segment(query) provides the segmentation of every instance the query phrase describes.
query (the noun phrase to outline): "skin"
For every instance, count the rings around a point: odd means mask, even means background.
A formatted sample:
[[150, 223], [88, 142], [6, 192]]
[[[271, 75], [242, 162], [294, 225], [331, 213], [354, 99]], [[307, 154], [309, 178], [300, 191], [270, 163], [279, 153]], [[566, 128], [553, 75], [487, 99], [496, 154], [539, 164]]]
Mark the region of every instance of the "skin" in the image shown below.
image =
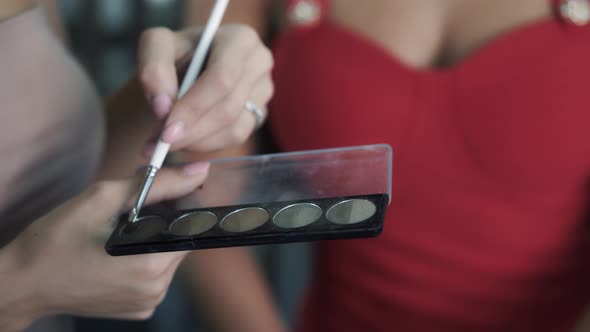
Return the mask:
[[[533, 22], [551, 17], [550, 1], [544, 0], [518, 1], [501, 0], [497, 1], [475, 0], [420, 0], [416, 1], [394, 0], [374, 0], [368, 1], [346, 0], [332, 0], [330, 11], [327, 15], [331, 21], [353, 31], [378, 45], [403, 65], [417, 71], [449, 67], [459, 64], [480, 48], [506, 32]], [[268, 302], [263, 280], [246, 249], [236, 248], [229, 250], [221, 250], [209, 255], [195, 253], [188, 256], [183, 267], [188, 279], [194, 280], [194, 297], [207, 304], [208, 316], [215, 331], [256, 331], [271, 326], [278, 331], [278, 317], [274, 311], [265, 307]], [[252, 25], [260, 34], [265, 35], [265, 16], [274, 2], [262, 0], [244, 0], [230, 4], [227, 15], [234, 21]], [[203, 22], [205, 13], [209, 11], [213, 0], [191, 0], [189, 4], [187, 23], [192, 24]], [[233, 296], [235, 289], [257, 289], [256, 294]], [[236, 274], [246, 271], [239, 280], [227, 280], [223, 276]], [[251, 307], [264, 308], [252, 319]], [[587, 331], [589, 323], [581, 323], [579, 331]], [[235, 319], [229, 320], [222, 319], [228, 313]], [[206, 270], [199, 267], [208, 266]]]
[[[164, 296], [176, 268], [186, 254], [182, 252], [112, 258], [105, 253], [104, 244], [113, 226], [109, 221], [130, 204], [132, 196], [138, 185], [140, 178], [123, 180], [98, 182], [76, 197], [36, 221], [0, 251], [0, 271], [3, 277], [2, 296], [0, 303], [0, 330], [5, 331], [19, 331], [27, 327], [33, 320], [49, 314], [67, 313], [76, 315], [131, 319], [148, 319]], [[189, 175], [182, 170], [162, 170], [150, 194], [150, 203], [181, 196], [194, 190], [206, 177], [207, 164], [200, 165], [200, 170]]]
[[[182, 129], [164, 135], [176, 154], [192, 152], [197, 160], [244, 153], [255, 124], [254, 116], [242, 108], [246, 100], [251, 100], [263, 108], [272, 94], [270, 75], [272, 58], [253, 30], [244, 26], [228, 25], [220, 28], [215, 40], [208, 65], [202, 76], [181, 100], [176, 100], [176, 72], [190, 53], [200, 29], [193, 28], [177, 33], [161, 28], [146, 31], [139, 42], [140, 65], [136, 74], [116, 93], [105, 101], [105, 113], [107, 120], [107, 136], [106, 149], [96, 182], [83, 192], [35, 221], [8, 244], [0, 250], [0, 273], [3, 279], [0, 302], [0, 331], [20, 331], [35, 319], [50, 314], [66, 313], [76, 315], [130, 319], [147, 319], [164, 296], [171, 278], [187, 252], [167, 253], [114, 258], [107, 255], [103, 248], [106, 238], [112, 229], [111, 218], [128, 208], [140, 182], [135, 170], [147, 161], [141, 154], [153, 133], [168, 129], [175, 123], [182, 123]], [[150, 203], [182, 196], [190, 192], [203, 182], [208, 170], [208, 162], [194, 162], [179, 169], [163, 169], [159, 174], [149, 196]], [[7, 0], [0, 3], [0, 20], [8, 19], [36, 6], [35, 1]], [[49, 14], [56, 4], [52, 1], [42, 1]], [[54, 22], [59, 33], [59, 20], [55, 17], [49, 22]]]

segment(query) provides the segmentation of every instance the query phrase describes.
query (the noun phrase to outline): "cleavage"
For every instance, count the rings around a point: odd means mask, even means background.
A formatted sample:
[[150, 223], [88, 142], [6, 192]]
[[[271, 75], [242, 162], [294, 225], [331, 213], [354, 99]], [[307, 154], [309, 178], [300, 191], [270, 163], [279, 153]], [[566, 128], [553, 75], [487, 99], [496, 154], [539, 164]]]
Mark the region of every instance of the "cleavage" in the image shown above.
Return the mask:
[[446, 1], [432, 0], [407, 1], [403, 0], [372, 0], [361, 5], [355, 0], [334, 0], [331, 5], [329, 16], [330, 20], [343, 27], [351, 30], [379, 46], [393, 58], [413, 70], [420, 70], [449, 68], [463, 61], [480, 48], [492, 43], [503, 34], [516, 30], [536, 21], [549, 17], [551, 13], [550, 1], [544, 0], [513, 1], [507, 0], [450, 0]]

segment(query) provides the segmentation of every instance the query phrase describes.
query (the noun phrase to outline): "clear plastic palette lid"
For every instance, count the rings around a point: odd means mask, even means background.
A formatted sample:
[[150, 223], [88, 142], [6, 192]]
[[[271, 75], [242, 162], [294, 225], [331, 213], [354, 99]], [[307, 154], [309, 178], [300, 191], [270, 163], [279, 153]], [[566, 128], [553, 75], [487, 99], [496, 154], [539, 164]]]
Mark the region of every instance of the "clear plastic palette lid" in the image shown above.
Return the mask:
[[269, 202], [303, 200], [378, 194], [386, 194], [391, 197], [392, 152], [390, 146], [385, 144], [371, 145], [262, 155], [212, 160], [209, 175], [203, 186], [178, 202], [177, 207], [183, 209], [194, 209], [215, 206], [254, 204]]

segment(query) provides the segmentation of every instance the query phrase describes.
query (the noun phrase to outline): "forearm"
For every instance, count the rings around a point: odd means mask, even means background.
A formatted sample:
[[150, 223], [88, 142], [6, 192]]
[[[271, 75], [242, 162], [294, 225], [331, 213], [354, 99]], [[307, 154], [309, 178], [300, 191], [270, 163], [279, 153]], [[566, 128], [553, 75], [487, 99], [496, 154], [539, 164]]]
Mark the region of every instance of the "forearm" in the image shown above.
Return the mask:
[[213, 331], [274, 331], [279, 332], [285, 329], [265, 281], [254, 258], [246, 248], [228, 248], [215, 250], [197, 251], [190, 254], [185, 260], [183, 268], [183, 276], [189, 280], [195, 294], [192, 298], [199, 299], [199, 308], [204, 308], [207, 319]]

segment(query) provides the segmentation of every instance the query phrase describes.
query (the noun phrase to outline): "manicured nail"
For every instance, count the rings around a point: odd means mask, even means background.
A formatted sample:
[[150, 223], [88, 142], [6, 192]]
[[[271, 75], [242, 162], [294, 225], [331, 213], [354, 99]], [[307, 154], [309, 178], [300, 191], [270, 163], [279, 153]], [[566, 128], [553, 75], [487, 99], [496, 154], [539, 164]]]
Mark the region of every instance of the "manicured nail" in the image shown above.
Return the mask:
[[146, 158], [150, 158], [153, 153], [154, 150], [156, 146], [156, 144], [151, 142], [145, 144], [142, 150], [141, 155]]
[[171, 144], [177, 141], [183, 135], [184, 129], [184, 125], [181, 121], [176, 121], [167, 126], [162, 135], [162, 140], [167, 143]]
[[154, 112], [159, 119], [162, 119], [166, 117], [170, 111], [172, 107], [172, 102], [171, 98], [167, 95], [163, 94], [157, 94], [152, 100], [152, 107]]
[[201, 174], [207, 171], [208, 169], [210, 164], [207, 162], [198, 162], [190, 164], [184, 166], [183, 170], [186, 175], [194, 175]]

